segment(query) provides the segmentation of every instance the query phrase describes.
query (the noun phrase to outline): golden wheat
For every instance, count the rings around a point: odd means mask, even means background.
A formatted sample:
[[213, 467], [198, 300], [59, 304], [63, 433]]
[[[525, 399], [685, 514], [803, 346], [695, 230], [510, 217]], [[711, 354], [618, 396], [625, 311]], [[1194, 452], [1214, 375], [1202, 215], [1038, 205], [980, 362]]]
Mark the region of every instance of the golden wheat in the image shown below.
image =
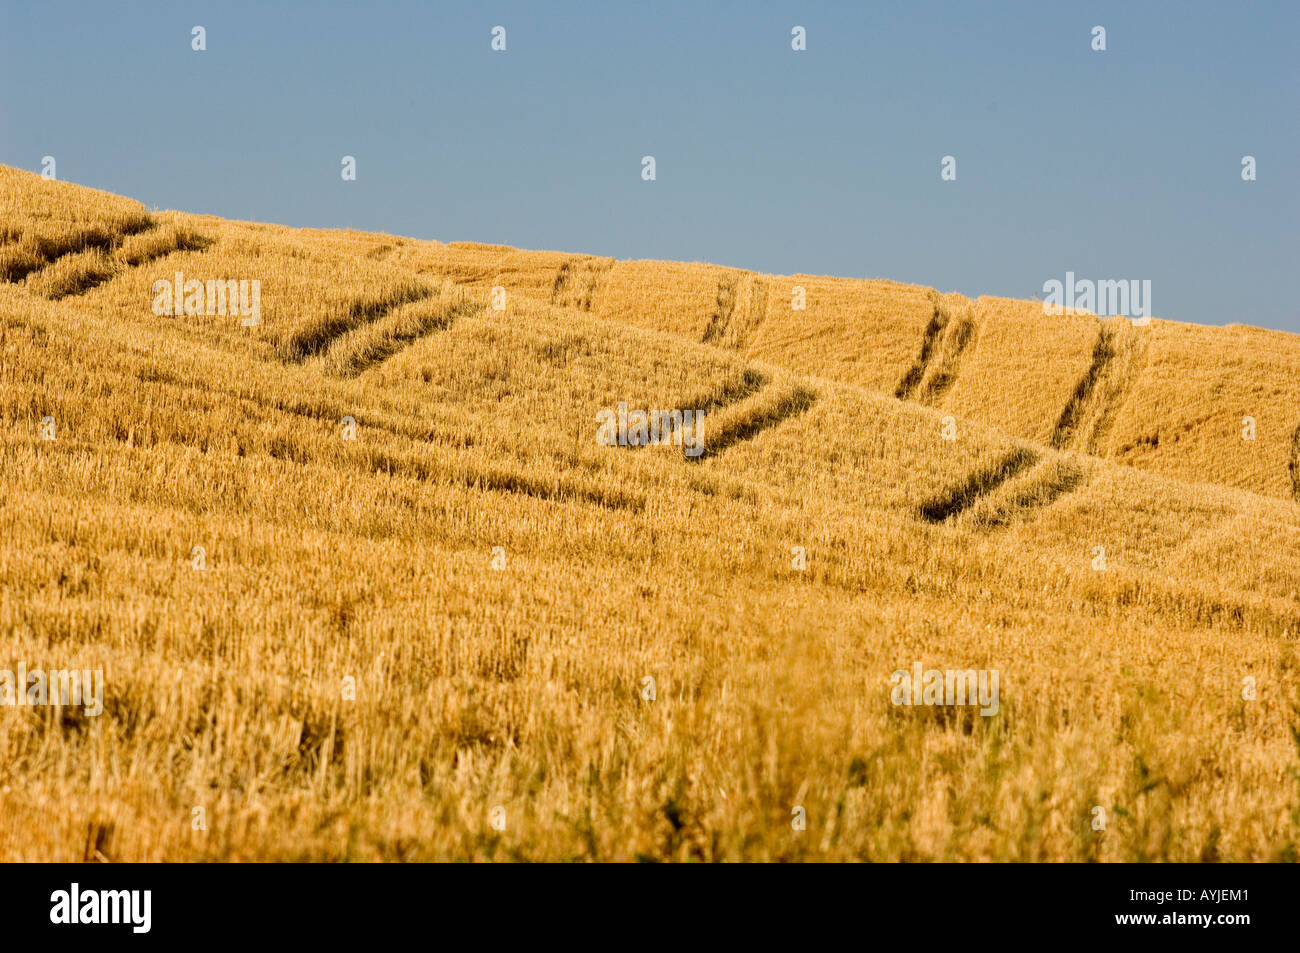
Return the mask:
[[[8, 859], [619, 859], [1294, 860], [1300, 825], [1297, 767], [1300, 508], [1280, 491], [1288, 470], [1270, 422], [1295, 410], [1277, 366], [1297, 351], [1293, 336], [1152, 323], [1142, 361], [1099, 369], [1072, 417], [1065, 413], [1098, 354], [1095, 319], [1036, 325], [1031, 303], [975, 302], [894, 283], [764, 276], [709, 266], [643, 263], [270, 226], [143, 210], [129, 201], [2, 168], [5, 281], [0, 284], [0, 639], [7, 666], [104, 669], [104, 714], [68, 707], [0, 707], [0, 855]], [[705, 456], [598, 444], [596, 414], [618, 405], [705, 410]], [[890, 673], [914, 665], [1000, 672], [1000, 713], [890, 704]], [[260, 280], [260, 324], [233, 314], [154, 314], [154, 282]], [[1255, 445], [1222, 434], [1240, 392], [1263, 425]], [[1177, 401], [1173, 391], [1206, 338], [1225, 342]], [[1148, 427], [1160, 427], [1163, 456], [1126, 450]], [[1188, 426], [1196, 453], [1168, 448], [1164, 429]], [[790, 311], [794, 284], [805, 288], [807, 312]], [[894, 393], [920, 363], [908, 400]]]

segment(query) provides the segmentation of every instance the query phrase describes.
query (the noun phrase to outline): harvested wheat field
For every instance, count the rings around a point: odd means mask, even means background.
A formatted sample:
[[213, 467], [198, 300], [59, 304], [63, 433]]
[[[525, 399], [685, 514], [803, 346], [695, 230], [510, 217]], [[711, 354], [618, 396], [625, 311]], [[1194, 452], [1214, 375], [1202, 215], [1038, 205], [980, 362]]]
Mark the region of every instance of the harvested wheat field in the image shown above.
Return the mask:
[[[7, 860], [1295, 860], [1300, 834], [1300, 336], [1248, 328], [1044, 315], [1041, 303], [961, 296], [893, 282], [817, 277], [282, 227], [149, 210], [131, 200], [0, 166], [0, 669], [102, 672], [102, 706], [24, 702], [22, 685], [0, 683], [0, 856]], [[682, 412], [638, 447], [635, 428], [655, 409]], [[970, 673], [969, 696], [921, 675], [932, 671]]]

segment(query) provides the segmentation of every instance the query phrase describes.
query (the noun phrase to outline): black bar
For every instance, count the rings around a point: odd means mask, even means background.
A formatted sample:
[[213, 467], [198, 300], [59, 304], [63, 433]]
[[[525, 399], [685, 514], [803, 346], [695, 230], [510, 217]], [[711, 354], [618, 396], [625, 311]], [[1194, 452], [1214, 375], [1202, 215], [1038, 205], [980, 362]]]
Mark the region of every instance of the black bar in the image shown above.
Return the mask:
[[[494, 943], [511, 934], [533, 945], [547, 938], [590, 945], [639, 936], [675, 941], [716, 936], [723, 939], [793, 930], [808, 940], [849, 935], [874, 944], [885, 937], [919, 948], [965, 949], [970, 943], [1117, 938], [1128, 936], [1173, 945], [1227, 944], [1295, 933], [1295, 872], [1287, 865], [817, 865], [819, 870], [742, 864], [707, 872], [701, 867], [669, 873], [634, 867], [604, 872], [573, 864], [546, 871], [524, 865], [50, 865], [0, 865], [0, 915], [6, 940], [142, 942], [284, 940], [303, 942], [376, 942], [378, 934], [427, 936], [431, 945], [441, 945], [467, 929]], [[87, 917], [100, 907], [100, 891], [149, 891], [148, 930], [143, 932], [143, 892], [129, 908], [120, 893], [108, 898], [123, 911], [120, 924], [52, 923], [69, 908], [73, 882]], [[1119, 921], [1151, 915], [1153, 922]], [[69, 901], [60, 909], [60, 890]]]

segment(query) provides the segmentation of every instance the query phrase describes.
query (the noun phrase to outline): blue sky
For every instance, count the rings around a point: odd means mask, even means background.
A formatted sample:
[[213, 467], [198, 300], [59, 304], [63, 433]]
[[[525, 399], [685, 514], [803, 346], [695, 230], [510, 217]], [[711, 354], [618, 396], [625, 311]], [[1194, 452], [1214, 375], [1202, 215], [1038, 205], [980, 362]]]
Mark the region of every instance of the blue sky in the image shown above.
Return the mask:
[[[1156, 316], [1213, 324], [1239, 322], [1300, 332], [1300, 306], [1291, 285], [1298, 254], [1300, 3], [597, 3], [119, 4], [49, 2], [0, 5], [0, 162], [37, 171], [45, 154], [57, 158], [59, 178], [129, 195], [151, 206], [300, 226], [357, 228], [441, 240], [470, 240], [634, 258], [700, 260], [770, 272], [892, 278], [975, 295], [1033, 296], [1052, 278], [1150, 279]], [[957, 158], [957, 181], [940, 181], [942, 156]], [[1243, 155], [1256, 156], [1258, 181], [1241, 181]], [[641, 180], [641, 156], [656, 156], [657, 181]], [[490, 30], [506, 26], [507, 52], [492, 52]], [[357, 181], [340, 179], [340, 158], [357, 158]], [[806, 27], [807, 51], [791, 51], [791, 27]], [[1092, 26], [1106, 27], [1107, 51], [1090, 49]], [[207, 51], [191, 50], [192, 26], [206, 28]]]

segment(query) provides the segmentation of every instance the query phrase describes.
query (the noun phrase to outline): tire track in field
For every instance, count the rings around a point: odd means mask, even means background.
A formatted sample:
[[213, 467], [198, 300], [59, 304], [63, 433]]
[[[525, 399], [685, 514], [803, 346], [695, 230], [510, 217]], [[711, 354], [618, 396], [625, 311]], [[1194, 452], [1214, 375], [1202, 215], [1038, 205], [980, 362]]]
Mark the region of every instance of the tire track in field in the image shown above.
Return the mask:
[[795, 416], [802, 414], [811, 408], [817, 399], [815, 391], [802, 384], [784, 385], [772, 385], [742, 403], [734, 405], [734, 412], [724, 412], [716, 425], [707, 416], [702, 454], [691, 459], [698, 461], [710, 458], [743, 441], [747, 441]]
[[101, 225], [94, 225], [77, 228], [57, 235], [29, 233], [13, 243], [6, 245], [0, 255], [0, 280], [14, 284], [73, 256], [97, 252], [105, 256], [123, 240], [124, 233], [113, 231]]
[[900, 399], [915, 400], [928, 406], [933, 406], [940, 402], [955, 383], [961, 359], [975, 341], [977, 334], [973, 305], [967, 302], [955, 316], [939, 294], [932, 291], [933, 313], [923, 333], [919, 353], [895, 389], [895, 396]]
[[363, 326], [375, 323], [402, 306], [431, 297], [437, 293], [438, 289], [413, 281], [374, 292], [354, 296], [340, 304], [334, 311], [309, 325], [295, 329], [280, 343], [279, 350], [282, 358], [289, 362], [298, 363], [327, 351], [337, 340]]
[[702, 344], [718, 344], [730, 325], [736, 302], [738, 281], [736, 275], [725, 275], [719, 280], [714, 308], [702, 335]]
[[973, 314], [973, 305], [966, 304], [959, 315], [948, 322], [938, 348], [920, 385], [917, 397], [918, 401], [928, 406], [937, 406], [956, 382], [960, 363], [977, 338], [977, 327]]
[[[746, 367], [738, 373], [731, 374], [719, 384], [705, 391], [697, 393], [677, 402], [679, 414], [688, 410], [698, 417], [720, 411], [750, 399], [768, 384], [767, 376], [755, 368]], [[646, 410], [648, 432], [646, 442], [626, 443], [626, 449], [636, 450], [648, 446], [671, 443], [676, 439], [675, 430], [684, 424], [679, 416], [674, 417], [674, 411]]]
[[[701, 451], [695, 455], [683, 454], [694, 463], [710, 458], [739, 443], [750, 439], [809, 409], [816, 401], [817, 395], [813, 389], [800, 383], [775, 383], [756, 368], [747, 367], [711, 389], [678, 402], [678, 411], [645, 410], [647, 439], [643, 443], [627, 444], [627, 449], [669, 444], [687, 445], [687, 436]], [[693, 412], [693, 430], [679, 435], [677, 429], [684, 426], [680, 413]]]
[[701, 342], [738, 351], [743, 350], [752, 334], [763, 324], [767, 316], [769, 281], [752, 273], [724, 274], [718, 283], [713, 310], [702, 334]]
[[933, 313], [923, 333], [921, 347], [918, 355], [895, 389], [895, 397], [901, 399], [910, 399], [916, 392], [928, 366], [938, 340], [945, 326], [947, 319], [937, 295], [932, 293]]
[[930, 523], [941, 523], [961, 514], [992, 493], [1005, 483], [1036, 464], [1040, 458], [1038, 453], [1026, 447], [1018, 447], [990, 464], [970, 472], [962, 482], [945, 490], [920, 506], [916, 512], [919, 517]]
[[1085, 465], [1073, 459], [1046, 460], [1021, 475], [1005, 482], [1000, 489], [980, 501], [969, 513], [971, 521], [981, 529], [989, 530], [1001, 528], [1031, 518], [1038, 511], [1044, 509], [1079, 487], [1087, 478], [1088, 472]]
[[1077, 383], [1074, 391], [1064, 407], [1051, 436], [1051, 446], [1056, 449], [1072, 449], [1091, 455], [1104, 455], [1111, 430], [1141, 371], [1140, 365], [1145, 360], [1147, 348], [1145, 337], [1123, 317], [1100, 325], [1090, 366]]
[[335, 340], [324, 354], [325, 369], [335, 376], [354, 377], [388, 360], [426, 336], [448, 329], [458, 320], [476, 315], [485, 310], [486, 303], [468, 299], [446, 302], [426, 298], [395, 308], [386, 315]]
[[1298, 424], [1293, 434], [1291, 449], [1291, 456], [1289, 464], [1289, 472], [1291, 480], [1293, 499], [1300, 503], [1300, 424]]
[[615, 261], [611, 258], [588, 257], [567, 258], [560, 266], [553, 281], [550, 300], [553, 305], [573, 307], [586, 312], [591, 312], [600, 292], [601, 286], [606, 275], [612, 268]]
[[[734, 350], [740, 351], [744, 349], [750, 337], [765, 321], [768, 303], [768, 282], [754, 275], [748, 275], [742, 280], [737, 293], [737, 299], [725, 332], [717, 343]], [[748, 307], [740, 307], [746, 301]], [[742, 313], [737, 313], [738, 307]]]
[[25, 280], [33, 292], [52, 301], [83, 294], [131, 269], [178, 250], [200, 250], [212, 241], [197, 233], [172, 225], [164, 227], [152, 219], [115, 231], [99, 225], [80, 228], [58, 237], [33, 235], [6, 245], [0, 255], [0, 279], [12, 283]]

